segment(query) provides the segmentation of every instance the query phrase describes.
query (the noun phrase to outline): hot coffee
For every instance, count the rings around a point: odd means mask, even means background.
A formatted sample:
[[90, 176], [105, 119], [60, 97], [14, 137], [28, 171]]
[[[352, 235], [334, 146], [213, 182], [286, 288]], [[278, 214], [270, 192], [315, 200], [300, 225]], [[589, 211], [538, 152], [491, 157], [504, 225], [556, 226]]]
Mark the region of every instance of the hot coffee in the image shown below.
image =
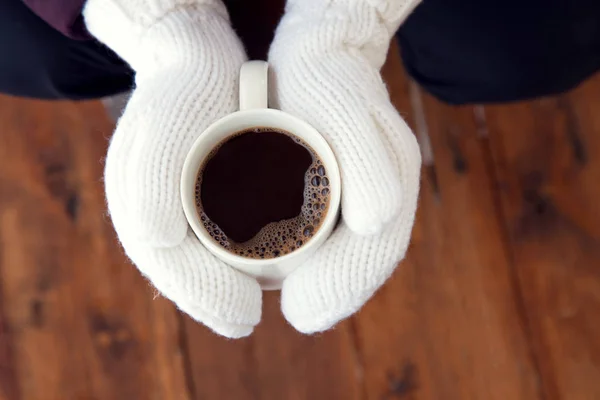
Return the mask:
[[201, 167], [197, 178], [195, 190], [196, 207], [203, 225], [212, 238], [229, 252], [249, 258], [266, 259], [282, 256], [299, 248], [317, 232], [329, 208], [330, 191], [327, 173], [322, 161], [314, 150], [299, 138], [290, 133], [269, 128], [255, 128], [240, 132], [229, 138], [214, 149]]

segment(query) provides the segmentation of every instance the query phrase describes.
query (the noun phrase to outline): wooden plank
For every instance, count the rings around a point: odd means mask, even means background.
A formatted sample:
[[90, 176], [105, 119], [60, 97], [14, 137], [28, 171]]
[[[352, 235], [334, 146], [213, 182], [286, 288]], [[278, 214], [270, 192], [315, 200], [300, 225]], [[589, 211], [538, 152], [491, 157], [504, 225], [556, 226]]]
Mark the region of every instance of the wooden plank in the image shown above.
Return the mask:
[[20, 399], [20, 391], [18, 382], [18, 378], [15, 366], [14, 344], [13, 333], [7, 318], [7, 312], [3, 294], [4, 289], [2, 281], [0, 279], [0, 400], [15, 400]]
[[530, 354], [528, 341], [511, 277], [510, 260], [507, 255], [495, 198], [496, 188], [487, 168], [485, 141], [477, 134], [480, 129], [475, 120], [472, 108], [457, 108], [443, 105], [428, 96], [424, 96], [425, 125], [416, 123], [419, 117], [411, 107], [409, 82], [404, 77], [398, 56], [393, 50], [384, 69], [384, 76], [396, 106], [412, 126], [420, 125], [421, 136], [428, 133], [431, 141], [434, 165], [424, 168], [419, 211], [408, 256], [390, 280], [355, 318], [368, 398], [379, 399], [541, 399], [537, 386], [538, 375]]
[[502, 187], [501, 198], [512, 255], [533, 340], [535, 357], [542, 373], [543, 388], [547, 399], [600, 399], [600, 280], [600, 210], [597, 204], [600, 197], [600, 118], [597, 113], [600, 108], [600, 77], [596, 77], [578, 90], [568, 95], [504, 107], [488, 107], [486, 110], [496, 172]]
[[263, 320], [251, 337], [233, 341], [228, 341], [211, 333], [205, 328], [188, 319], [187, 326], [195, 398], [208, 399], [324, 399], [359, 399], [362, 394], [349, 322], [342, 323], [335, 329], [319, 335], [309, 336], [301, 335], [285, 322], [279, 309], [279, 292], [264, 292]]
[[172, 306], [162, 299], [154, 301], [152, 290], [125, 258], [117, 242], [105, 209], [102, 179], [102, 161], [112, 127], [99, 103], [49, 103], [0, 97], [0, 120], [4, 122], [0, 140], [0, 273], [4, 330], [11, 331], [10, 342], [2, 347], [12, 349], [13, 355], [8, 358], [11, 375], [17, 378], [17, 389], [9, 389], [7, 399], [184, 399], [189, 398], [186, 383], [178, 317]]

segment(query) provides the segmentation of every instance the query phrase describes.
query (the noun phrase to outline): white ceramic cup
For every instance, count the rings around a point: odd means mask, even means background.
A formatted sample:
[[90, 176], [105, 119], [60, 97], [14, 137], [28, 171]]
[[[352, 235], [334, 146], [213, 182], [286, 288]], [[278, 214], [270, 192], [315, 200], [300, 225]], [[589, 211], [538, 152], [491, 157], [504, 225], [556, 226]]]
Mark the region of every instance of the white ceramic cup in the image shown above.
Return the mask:
[[[185, 161], [181, 178], [181, 197], [184, 211], [189, 224], [202, 244], [213, 254], [226, 263], [258, 280], [264, 290], [279, 289], [284, 279], [297, 267], [309, 258], [325, 241], [331, 233], [337, 221], [341, 196], [341, 182], [339, 168], [333, 152], [324, 138], [309, 124], [291, 115], [275, 109], [268, 109], [268, 63], [260, 61], [251, 61], [243, 64], [240, 73], [240, 111], [228, 115], [209, 126], [199, 137], [193, 145]], [[253, 259], [230, 253], [214, 241], [203, 226], [195, 202], [195, 187], [199, 171], [206, 158], [216, 146], [238, 132], [257, 127], [266, 127], [291, 133], [306, 142], [320, 157], [326, 169], [329, 180], [330, 198], [329, 208], [320, 228], [316, 232], [304, 245], [289, 254], [270, 259]]]

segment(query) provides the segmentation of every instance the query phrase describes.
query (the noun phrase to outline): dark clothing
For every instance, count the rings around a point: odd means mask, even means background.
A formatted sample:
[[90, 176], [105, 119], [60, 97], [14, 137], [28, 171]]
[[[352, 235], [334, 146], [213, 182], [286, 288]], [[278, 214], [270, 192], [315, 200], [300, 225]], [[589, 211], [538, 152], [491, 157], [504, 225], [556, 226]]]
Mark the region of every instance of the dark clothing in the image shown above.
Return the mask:
[[[600, 0], [425, 0], [404, 23], [398, 34], [402, 57], [407, 71], [423, 88], [444, 101], [455, 104], [509, 101], [559, 93], [575, 86], [600, 68]], [[85, 37], [85, 31], [79, 11], [85, 0], [24, 0], [45, 22], [24, 6], [22, 0], [1, 0], [0, 5], [0, 55], [0, 92], [30, 97], [82, 99], [106, 96], [130, 89], [133, 81], [133, 72], [115, 54], [94, 40], [80, 41], [68, 38], [49, 26], [73, 37]], [[234, 0], [224, 0], [231, 8], [236, 7], [241, 2]]]
[[81, 39], [90, 39], [90, 35], [85, 28], [84, 22], [81, 13], [85, 0], [22, 0], [32, 11], [47, 22], [48, 24], [69, 37]]
[[89, 99], [102, 97], [125, 91], [131, 88], [134, 74], [128, 66], [110, 50], [94, 40], [81, 41], [68, 38], [47, 24], [23, 4], [22, 0], [0, 0], [0, 92], [13, 95], [46, 99]]
[[559, 93], [575, 86], [600, 68], [600, 0], [425, 0], [408, 19], [399, 31], [398, 36], [403, 60], [408, 73], [428, 91], [446, 102], [457, 103], [503, 102]]

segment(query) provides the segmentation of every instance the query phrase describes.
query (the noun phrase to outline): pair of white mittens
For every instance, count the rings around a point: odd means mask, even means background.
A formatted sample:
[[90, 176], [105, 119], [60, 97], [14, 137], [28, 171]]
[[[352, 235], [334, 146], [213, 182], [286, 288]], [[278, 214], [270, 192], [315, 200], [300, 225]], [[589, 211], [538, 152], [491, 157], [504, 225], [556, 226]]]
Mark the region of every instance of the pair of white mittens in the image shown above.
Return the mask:
[[[261, 319], [262, 293], [256, 281], [219, 261], [198, 242], [186, 221], [179, 198], [179, 179], [185, 157], [193, 142], [212, 122], [238, 109], [238, 72], [247, 55], [230, 25], [225, 6], [218, 0], [88, 0], [83, 14], [90, 32], [120, 55], [136, 72], [136, 87], [114, 133], [106, 159], [105, 184], [110, 215], [126, 253], [156, 288], [187, 314], [222, 335], [233, 338], [249, 335]], [[341, 168], [343, 188], [342, 209], [343, 222], [314, 256], [285, 280], [282, 290], [282, 311], [289, 322], [300, 331], [309, 333], [324, 330], [358, 310], [385, 281], [405, 254], [414, 218], [419, 185], [420, 155], [416, 140], [391, 103], [379, 73], [392, 35], [415, 5], [416, 1], [374, 0], [289, 0], [270, 52], [269, 61], [273, 71], [272, 96], [282, 110], [304, 119], [325, 136], [334, 150]]]

